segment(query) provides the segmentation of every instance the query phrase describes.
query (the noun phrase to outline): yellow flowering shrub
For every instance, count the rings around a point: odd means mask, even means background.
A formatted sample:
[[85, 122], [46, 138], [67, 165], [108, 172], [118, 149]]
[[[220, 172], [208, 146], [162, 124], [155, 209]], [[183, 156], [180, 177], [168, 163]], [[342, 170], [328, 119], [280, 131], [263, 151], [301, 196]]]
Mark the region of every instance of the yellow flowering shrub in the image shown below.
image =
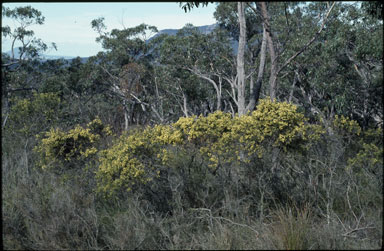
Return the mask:
[[38, 132], [46, 123], [51, 122], [57, 120], [57, 115], [58, 111], [61, 101], [59, 96], [55, 93], [34, 93], [32, 99], [17, 99], [11, 100], [15, 103], [11, 108], [8, 125], [15, 131], [27, 136], [32, 136]]
[[383, 164], [384, 151], [383, 146], [383, 131], [380, 127], [376, 129], [369, 129], [365, 131], [363, 137], [359, 142], [360, 149], [354, 157], [348, 159], [348, 167], [351, 168], [353, 167], [358, 169], [361, 168], [370, 168], [375, 167], [382, 168]]
[[218, 164], [220, 160], [225, 160], [224, 155], [234, 156], [228, 152], [232, 152], [231, 145], [233, 143], [231, 140], [231, 131], [234, 121], [229, 113], [225, 113], [221, 111], [217, 111], [205, 117], [201, 115], [198, 117], [195, 116], [190, 118], [180, 118], [173, 126], [175, 129], [181, 131], [184, 142], [190, 143], [198, 148], [203, 157], [207, 157], [211, 163], [210, 166], [214, 167]]
[[340, 135], [345, 136], [351, 135], [355, 135], [359, 136], [361, 132], [361, 128], [357, 122], [341, 115], [342, 116], [335, 115], [335, 117], [333, 121], [333, 127]]
[[356, 155], [355, 157], [348, 159], [348, 163], [349, 167], [369, 167], [377, 165], [383, 166], [383, 148], [371, 143], [372, 144], [363, 143], [362, 148]]
[[142, 132], [136, 132], [130, 135], [123, 134], [111, 148], [101, 151], [99, 159], [100, 163], [96, 176], [99, 182], [98, 189], [105, 194], [113, 194], [113, 192], [123, 187], [125, 187], [129, 191], [134, 184], [139, 183], [145, 183], [152, 179], [154, 169], [149, 156], [156, 155], [156, 149], [158, 150], [153, 143], [157, 141], [161, 144], [167, 137], [162, 137], [163, 128], [159, 127], [154, 127], [158, 134], [159, 135], [151, 135], [148, 128]]
[[225, 113], [221, 111], [217, 111], [214, 113], [212, 113], [205, 117], [201, 115], [198, 118], [195, 116], [188, 118], [181, 118], [173, 125], [176, 129], [180, 129], [183, 135], [185, 135], [187, 140], [199, 145], [216, 142], [225, 132], [229, 132], [231, 128], [233, 121], [229, 113]]
[[261, 99], [256, 111], [244, 116], [234, 118], [228, 113], [218, 111], [207, 116], [181, 118], [172, 125], [157, 125], [152, 128], [148, 126], [145, 130], [136, 132], [130, 135], [122, 135], [113, 147], [102, 152], [100, 159], [100, 164], [98, 172], [99, 184], [99, 190], [108, 193], [112, 193], [122, 187], [130, 190], [132, 185], [142, 182], [146, 182], [157, 176], [156, 168], [157, 164], [166, 165], [173, 154], [168, 150], [169, 146], [177, 146], [184, 149], [191, 146], [198, 149], [202, 157], [206, 159], [211, 167], [217, 167], [222, 163], [229, 163], [240, 159], [240, 155], [245, 153], [249, 156], [257, 156], [261, 158], [267, 146], [280, 147], [284, 150], [289, 146], [296, 147], [318, 139], [324, 131], [320, 126], [306, 124], [306, 119], [303, 114], [298, 112], [293, 104], [272, 102], [267, 99]]
[[303, 144], [308, 141], [318, 139], [319, 135], [323, 132], [319, 126], [306, 124], [307, 120], [302, 113], [299, 113], [296, 106], [285, 102], [272, 102], [268, 99], [261, 99], [257, 108], [257, 110], [253, 111], [250, 115], [237, 118], [232, 131], [233, 136], [242, 145], [241, 149], [247, 152], [249, 155], [256, 154], [261, 157], [265, 149], [266, 144], [276, 147], [280, 147], [284, 150], [287, 150], [287, 146], [297, 146], [301, 143]]
[[97, 146], [101, 137], [113, 134], [108, 126], [104, 126], [99, 118], [98, 118], [88, 123], [86, 129], [78, 125], [73, 129], [66, 132], [58, 128], [50, 130], [43, 135], [37, 135], [37, 139], [41, 139], [39, 143], [34, 150], [40, 154], [40, 164], [43, 169], [50, 167], [53, 164], [62, 163], [62, 164], [66, 163], [70, 164], [78, 160], [84, 160], [93, 156], [98, 152]]
[[166, 145], [167, 144], [175, 145], [179, 145], [183, 143], [183, 134], [181, 130], [175, 130], [175, 128], [165, 125], [157, 125], [152, 128], [147, 128], [144, 132], [145, 135], [148, 136], [151, 141], [152, 144]]

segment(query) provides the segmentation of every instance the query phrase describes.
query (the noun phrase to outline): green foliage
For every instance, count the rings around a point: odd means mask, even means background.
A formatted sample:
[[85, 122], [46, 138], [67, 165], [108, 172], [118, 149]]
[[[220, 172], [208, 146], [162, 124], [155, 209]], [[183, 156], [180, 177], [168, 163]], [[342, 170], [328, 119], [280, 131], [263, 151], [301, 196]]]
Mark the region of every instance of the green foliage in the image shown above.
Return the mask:
[[383, 142], [382, 137], [383, 139], [383, 132], [381, 128], [372, 129], [365, 131], [363, 137], [359, 141], [360, 148], [355, 157], [348, 159], [348, 166], [358, 170], [362, 168], [367, 169], [376, 174], [382, 168], [383, 164], [384, 153]]
[[383, 3], [380, 1], [368, 1], [366, 2], [362, 2], [362, 9], [368, 13], [370, 15], [375, 18], [383, 20]]
[[[218, 23], [221, 28], [229, 32], [231, 36], [234, 40], [238, 40], [240, 31], [238, 23], [237, 6], [237, 2], [219, 2], [214, 13], [214, 16]], [[255, 15], [253, 11], [249, 8], [246, 8], [245, 12], [246, 24], [246, 30], [247, 40], [249, 40], [261, 33], [262, 33], [262, 21], [260, 16]]]
[[[295, 97], [306, 107], [315, 107], [323, 111], [325, 116], [329, 118], [336, 114], [348, 116], [355, 120], [364, 128], [374, 125], [374, 115], [381, 117], [383, 91], [382, 86], [382, 65], [381, 61], [383, 45], [382, 24], [378, 20], [366, 19], [367, 15], [357, 4], [347, 4], [339, 2], [335, 4], [334, 8], [329, 17], [326, 27], [319, 36], [316, 42], [295, 60], [294, 64], [285, 70], [291, 76], [281, 80], [281, 97], [286, 97], [288, 92], [293, 89]], [[299, 15], [287, 15], [290, 26], [301, 32], [283, 32], [288, 28], [284, 25], [286, 17], [282, 16], [280, 26], [282, 36], [287, 36], [288, 41], [282, 58], [287, 57], [302, 47], [305, 42], [318, 30], [311, 25], [318, 22], [316, 15], [324, 7], [324, 3], [316, 2], [298, 8]], [[297, 87], [292, 88], [292, 80], [298, 77]]]
[[[98, 147], [100, 139], [111, 134], [110, 128], [103, 125], [100, 119], [95, 119], [84, 128], [79, 125], [67, 132], [63, 131], [60, 128], [52, 129], [44, 134], [38, 146], [35, 147], [35, 151], [40, 154], [40, 165], [42, 169], [57, 167], [57, 164], [71, 164], [68, 166], [73, 167], [73, 163], [78, 163], [78, 161], [84, 161], [94, 156], [98, 151]], [[38, 139], [42, 136], [38, 135]]]
[[61, 100], [59, 96], [55, 93], [36, 93], [36, 91], [31, 99], [24, 99], [16, 98], [13, 100], [14, 104], [11, 109], [9, 117], [9, 122], [7, 128], [15, 132], [20, 133], [26, 137], [34, 135], [42, 131], [46, 130], [47, 126], [54, 125], [58, 122], [59, 118], [58, 114], [60, 113], [61, 105]]
[[25, 6], [27, 7], [18, 7], [12, 10], [8, 8], [3, 8], [2, 11], [2, 15], [8, 17], [15, 19], [19, 19], [23, 21], [26, 25], [37, 24], [43, 24], [45, 19], [41, 14], [41, 12], [35, 9], [30, 6]]
[[335, 115], [335, 117], [333, 120], [333, 128], [341, 135], [345, 135], [343, 136], [350, 135], [355, 135], [359, 136], [361, 132], [361, 128], [357, 122], [341, 115], [342, 116]]
[[185, 12], [190, 11], [195, 7], [198, 8], [201, 3], [202, 8], [203, 7], [206, 6], [210, 3], [214, 3], [212, 2], [188, 2], [184, 3], [184, 6], [182, 1], [181, 3], [180, 1], [179, 6], [183, 9], [184, 9]]
[[[45, 19], [41, 12], [35, 9], [30, 6], [24, 7], [17, 7], [12, 10], [6, 7], [2, 9], [2, 16], [4, 17], [10, 18], [18, 22], [21, 25], [13, 30], [13, 32], [9, 26], [2, 27], [2, 35], [5, 37], [10, 37], [14, 41], [18, 40], [22, 42], [23, 46], [19, 48], [19, 59], [22, 59], [23, 55], [29, 58], [33, 58], [38, 56], [41, 51], [45, 51], [49, 48], [42, 40], [34, 37], [34, 31], [25, 29], [29, 26], [36, 24], [40, 25], [44, 24]], [[56, 50], [56, 44], [52, 42], [52, 47]], [[12, 46], [12, 54], [14, 57], [14, 49]], [[27, 42], [26, 40], [31, 40]]]
[[92, 28], [99, 33], [99, 37], [96, 38], [96, 42], [100, 42], [103, 48], [107, 51], [106, 55], [109, 60], [116, 63], [120, 67], [126, 64], [133, 62], [140, 59], [142, 60], [148, 57], [148, 46], [145, 41], [154, 33], [158, 31], [155, 26], [148, 25], [144, 23], [132, 28], [127, 28], [120, 30], [114, 29], [110, 32], [105, 32], [106, 28], [104, 22], [104, 18], [99, 18], [91, 21]]

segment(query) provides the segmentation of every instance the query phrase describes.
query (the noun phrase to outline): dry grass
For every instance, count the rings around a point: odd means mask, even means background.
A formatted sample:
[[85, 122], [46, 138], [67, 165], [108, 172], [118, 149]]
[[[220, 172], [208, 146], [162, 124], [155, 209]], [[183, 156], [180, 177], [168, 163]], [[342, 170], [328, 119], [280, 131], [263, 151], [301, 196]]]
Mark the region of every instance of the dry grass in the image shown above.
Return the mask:
[[[173, 168], [162, 180], [151, 187], [155, 193], [151, 196], [145, 196], [145, 186], [135, 192], [123, 194], [113, 201], [102, 199], [92, 189], [95, 182], [90, 175], [83, 178], [65, 180], [60, 175], [33, 169], [33, 158], [26, 160], [29, 155], [21, 151], [2, 159], [2, 199], [3, 241], [4, 249], [51, 249], [123, 250], [132, 249], [210, 249], [235, 250], [250, 249], [378, 249], [382, 247], [382, 206], [378, 202], [382, 201], [382, 190], [377, 190], [374, 182], [368, 192], [360, 184], [361, 176], [353, 176], [355, 189], [347, 189], [344, 181], [352, 178], [342, 176], [342, 167], [335, 171], [333, 189], [323, 190], [321, 185], [316, 186], [319, 197], [323, 199], [302, 207], [283, 205], [266, 199], [273, 197], [272, 180], [266, 179], [259, 183], [252, 181], [241, 183], [232, 182], [225, 176], [211, 175], [207, 172], [202, 175], [199, 170], [204, 170], [204, 166], [199, 166], [201, 161], [192, 164], [190, 159], [180, 156]], [[162, 212], [156, 204], [166, 192], [169, 212]], [[311, 166], [312, 177], [320, 177], [321, 166]], [[326, 210], [328, 190], [330, 201], [337, 201]], [[370, 193], [369, 197], [362, 198], [360, 192]], [[296, 190], [283, 192], [294, 194]], [[195, 199], [195, 204], [191, 203], [190, 198]], [[291, 196], [295, 198], [306, 198], [299, 196]], [[303, 188], [306, 181], [302, 178]], [[270, 168], [264, 164], [261, 168]]]
[[272, 222], [270, 227], [271, 237], [274, 244], [275, 248], [279, 249], [292, 250], [297, 250], [310, 249], [310, 239], [311, 217], [310, 209], [307, 206], [301, 209], [294, 207], [279, 207], [272, 215]]

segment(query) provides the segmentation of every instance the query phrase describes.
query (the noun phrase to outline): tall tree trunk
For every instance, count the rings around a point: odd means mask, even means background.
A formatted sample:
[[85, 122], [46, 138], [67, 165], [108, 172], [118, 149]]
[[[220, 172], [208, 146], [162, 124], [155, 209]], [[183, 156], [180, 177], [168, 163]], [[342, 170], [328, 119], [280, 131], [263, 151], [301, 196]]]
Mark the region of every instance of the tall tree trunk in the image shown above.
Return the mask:
[[245, 2], [238, 2], [238, 17], [240, 29], [239, 41], [237, 57], [237, 77], [238, 111], [238, 115], [240, 116], [244, 114], [245, 114], [246, 110], [245, 103], [245, 78], [244, 59], [244, 55], [246, 39], [246, 26], [244, 10], [245, 10]]
[[270, 88], [270, 95], [271, 101], [274, 101], [276, 98], [277, 75], [278, 73], [278, 65], [276, 53], [273, 41], [271, 29], [269, 21], [269, 17], [267, 9], [266, 2], [260, 2], [262, 16], [266, 31], [266, 36], [268, 43], [269, 52], [271, 61], [271, 69], [269, 82]]
[[260, 6], [262, 18], [267, 30], [267, 37], [269, 50], [271, 61], [271, 72], [269, 81], [270, 89], [270, 97], [273, 102], [276, 99], [277, 81], [278, 76], [281, 71], [309, 47], [316, 39], [324, 28], [325, 24], [327, 21], [328, 17], [334, 6], [335, 2], [330, 6], [328, 6], [328, 9], [324, 16], [321, 27], [309, 41], [299, 50], [292, 56], [288, 59], [279, 67], [278, 64], [278, 56], [275, 49], [273, 42], [273, 37], [270, 26], [269, 19], [268, 11], [267, 9], [266, 2], [260, 2]]
[[188, 103], [186, 94], [184, 92], [182, 93], [183, 97], [183, 105], [182, 109], [185, 116], [185, 117], [189, 117], [188, 112], [188, 108], [187, 103]]
[[222, 93], [222, 81], [223, 81], [221, 76], [218, 76], [219, 80], [219, 82], [217, 94], [217, 110], [220, 111], [222, 110], [221, 104], [222, 100], [221, 101], [222, 97], [221, 99]]
[[129, 106], [125, 100], [123, 102], [124, 119], [124, 130], [127, 131], [128, 131], [130, 118], [129, 111]]
[[255, 109], [256, 105], [258, 102], [260, 96], [260, 92], [262, 84], [262, 80], [263, 78], [265, 65], [266, 57], [266, 48], [267, 42], [265, 25], [263, 23], [263, 34], [261, 47], [260, 56], [260, 62], [259, 67], [258, 74], [255, 86], [251, 86], [250, 100], [248, 105], [247, 107], [247, 111], [251, 111]]

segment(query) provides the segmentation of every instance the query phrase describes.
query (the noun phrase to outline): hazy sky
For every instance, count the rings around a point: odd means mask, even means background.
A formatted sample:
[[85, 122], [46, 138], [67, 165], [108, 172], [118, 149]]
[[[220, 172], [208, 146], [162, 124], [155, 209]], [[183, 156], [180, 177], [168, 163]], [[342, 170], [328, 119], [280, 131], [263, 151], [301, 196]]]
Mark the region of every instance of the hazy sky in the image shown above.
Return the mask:
[[[40, 11], [45, 18], [45, 23], [42, 25], [34, 25], [29, 27], [35, 32], [35, 36], [42, 39], [45, 43], [49, 44], [55, 42], [59, 50], [54, 50], [44, 53], [48, 55], [75, 56], [87, 57], [95, 55], [102, 50], [101, 45], [94, 41], [98, 35], [91, 27], [91, 21], [99, 17], [104, 17], [106, 26], [109, 31], [115, 28], [120, 29], [137, 26], [142, 23], [156, 26], [158, 30], [167, 29], [181, 29], [186, 23], [190, 23], [195, 26], [210, 25], [216, 22], [213, 16], [216, 5], [212, 3], [205, 7], [195, 8], [189, 12], [185, 13], [183, 9], [179, 7], [179, 3], [173, 2], [140, 2], [142, 3], [128, 2], [104, 3], [98, 2], [92, 3], [89, 2], [85, 3], [3, 3], [2, 5], [12, 9], [16, 7], [29, 5]], [[11, 47], [11, 42], [9, 38], [7, 39], [2, 38], [2, 52], [9, 51]], [[7, 18], [2, 18], [2, 25], [9, 25], [14, 28], [17, 23]]]

